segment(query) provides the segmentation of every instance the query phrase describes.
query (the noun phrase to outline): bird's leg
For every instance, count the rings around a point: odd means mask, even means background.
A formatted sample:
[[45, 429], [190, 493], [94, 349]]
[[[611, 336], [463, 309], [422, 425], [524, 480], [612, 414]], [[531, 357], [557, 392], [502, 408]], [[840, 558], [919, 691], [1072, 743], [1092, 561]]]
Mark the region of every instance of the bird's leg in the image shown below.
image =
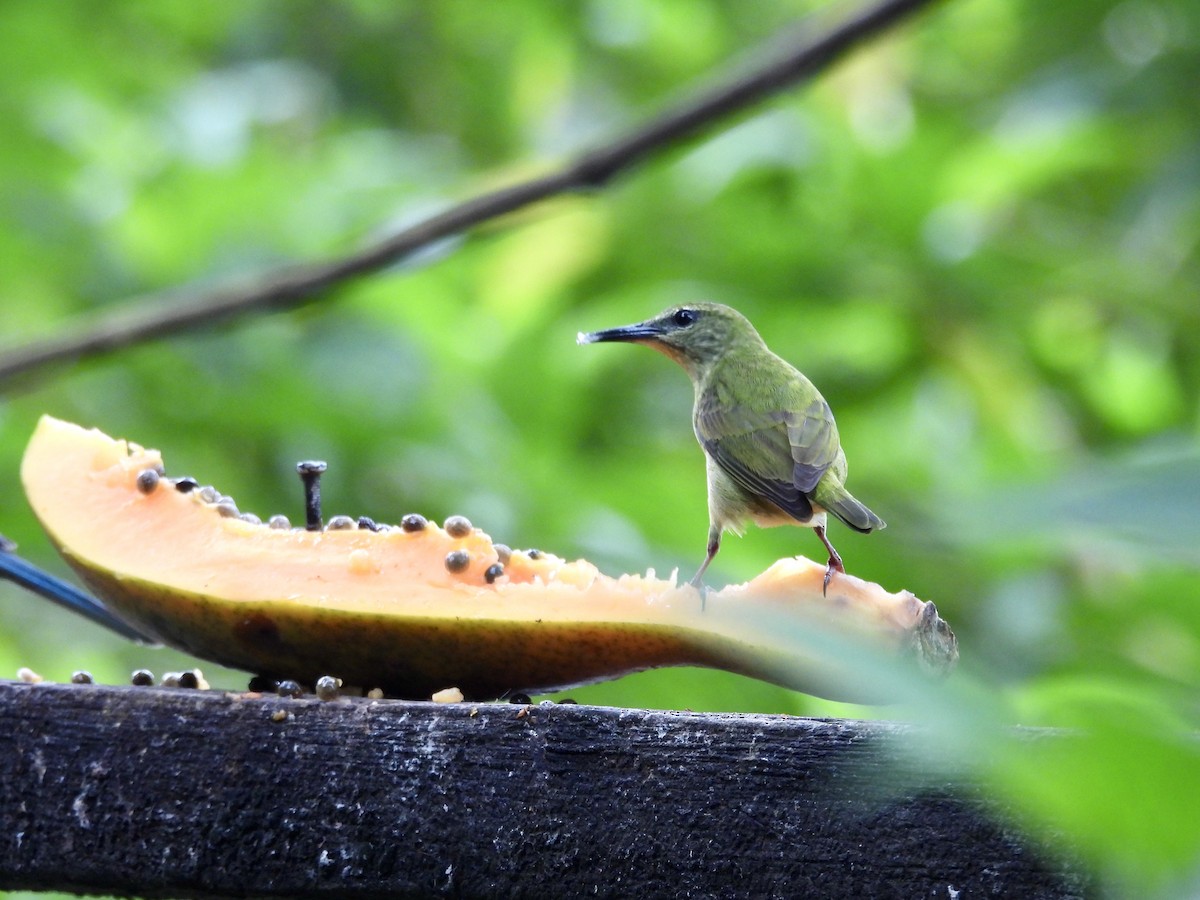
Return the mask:
[[824, 525], [816, 525], [813, 529], [826, 548], [829, 554], [826, 572], [823, 581], [823, 596], [827, 594], [827, 589], [835, 570], [845, 575], [845, 569], [841, 557], [826, 536], [826, 530]]
[[689, 583], [700, 592], [702, 604], [701, 609], [704, 610], [705, 606], [707, 591], [701, 580], [704, 573], [720, 548], [721, 534], [721, 528], [712, 526], [709, 531], [706, 558]]

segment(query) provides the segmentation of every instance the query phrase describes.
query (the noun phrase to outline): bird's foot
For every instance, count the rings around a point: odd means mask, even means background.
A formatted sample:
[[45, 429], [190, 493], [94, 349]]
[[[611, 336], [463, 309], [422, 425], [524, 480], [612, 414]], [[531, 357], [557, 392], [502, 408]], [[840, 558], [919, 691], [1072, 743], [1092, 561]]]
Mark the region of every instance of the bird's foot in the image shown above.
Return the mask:
[[823, 596], [827, 596], [827, 590], [835, 570], [845, 575], [845, 569], [841, 558], [827, 537], [824, 525], [814, 525], [814, 531], [829, 553], [829, 557], [823, 583]]
[[701, 605], [701, 611], [705, 611], [709, 588], [697, 577], [690, 580], [689, 585], [697, 590], [700, 597]]
[[835, 554], [829, 558], [825, 575], [823, 581], [823, 596], [827, 596], [827, 590], [835, 571], [845, 575], [845, 569], [840, 557]]

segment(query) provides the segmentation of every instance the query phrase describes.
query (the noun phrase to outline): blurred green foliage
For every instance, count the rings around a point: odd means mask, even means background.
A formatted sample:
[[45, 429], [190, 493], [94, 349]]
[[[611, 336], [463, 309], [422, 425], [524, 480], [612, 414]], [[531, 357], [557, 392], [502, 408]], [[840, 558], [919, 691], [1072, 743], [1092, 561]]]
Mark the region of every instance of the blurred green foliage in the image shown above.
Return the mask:
[[[23, 446], [43, 411], [163, 449], [170, 467], [231, 492], [244, 510], [300, 514], [296, 459], [327, 458], [326, 509], [394, 520], [406, 511], [467, 515], [500, 540], [590, 558], [608, 571], [694, 569], [703, 555], [706, 518], [701, 454], [690, 434], [687, 378], [662, 358], [634, 347], [575, 347], [575, 332], [639, 320], [681, 299], [712, 298], [741, 308], [777, 351], [816, 381], [837, 413], [855, 492], [890, 522], [880, 535], [832, 534], [853, 573], [936, 601], [961, 638], [963, 670], [934, 711], [948, 733], [991, 734], [994, 754], [963, 753], [1011, 808], [1082, 851], [1118, 888], [1142, 896], [1200, 891], [1200, 755], [1194, 736], [1200, 712], [1200, 103], [1200, 8], [1184, 0], [950, 1], [820, 77], [596, 193], [555, 200], [443, 244], [297, 312], [256, 318], [90, 361], [8, 389], [0, 400], [0, 528], [35, 562], [62, 571], [22, 499], [17, 473]], [[146, 291], [213, 283], [291, 261], [334, 257], [473, 192], [539, 171], [654, 112], [670, 96], [818, 8], [814, 2], [596, 0], [580, 3], [128, 2], [55, 4], [13, 0], [0, 6], [7, 61], [0, 87], [0, 340], [12, 347]], [[193, 662], [180, 654], [135, 648], [1, 584], [0, 675], [25, 664], [58, 681], [78, 667], [118, 683], [135, 667], [178, 668]], [[836, 706], [720, 672], [657, 671], [573, 692], [583, 702], [810, 714], [924, 716], [932, 711]], [[743, 581], [782, 555], [820, 556], [811, 532], [780, 528], [725, 542], [709, 582]], [[1011, 743], [1010, 723], [1079, 728], [1071, 741]], [[243, 674], [209, 671], [215, 684], [241, 687]]]

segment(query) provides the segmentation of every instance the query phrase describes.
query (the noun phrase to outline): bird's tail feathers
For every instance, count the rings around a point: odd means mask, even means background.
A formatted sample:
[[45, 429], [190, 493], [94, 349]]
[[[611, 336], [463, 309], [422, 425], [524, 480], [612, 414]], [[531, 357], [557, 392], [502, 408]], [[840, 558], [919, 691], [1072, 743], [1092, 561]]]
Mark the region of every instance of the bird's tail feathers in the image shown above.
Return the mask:
[[869, 533], [875, 530], [880, 530], [886, 527], [886, 523], [866, 506], [848, 493], [843, 492], [840, 496], [833, 498], [823, 498], [818, 501], [820, 505], [849, 527], [861, 533]]

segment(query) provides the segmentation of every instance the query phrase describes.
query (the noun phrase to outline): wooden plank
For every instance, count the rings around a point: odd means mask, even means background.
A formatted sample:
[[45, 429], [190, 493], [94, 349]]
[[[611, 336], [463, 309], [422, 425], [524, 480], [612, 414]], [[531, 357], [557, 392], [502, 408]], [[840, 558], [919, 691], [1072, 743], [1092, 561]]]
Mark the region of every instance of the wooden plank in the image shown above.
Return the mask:
[[904, 725], [752, 715], [674, 713], [564, 705], [452, 705], [359, 699], [328, 702], [203, 691], [0, 682], [0, 888], [49, 889], [178, 897], [498, 897], [956, 897], [1064, 898], [1085, 896], [1095, 887], [1079, 867], [1047, 857], [992, 816], [976, 790], [927, 773], [896, 745]]

